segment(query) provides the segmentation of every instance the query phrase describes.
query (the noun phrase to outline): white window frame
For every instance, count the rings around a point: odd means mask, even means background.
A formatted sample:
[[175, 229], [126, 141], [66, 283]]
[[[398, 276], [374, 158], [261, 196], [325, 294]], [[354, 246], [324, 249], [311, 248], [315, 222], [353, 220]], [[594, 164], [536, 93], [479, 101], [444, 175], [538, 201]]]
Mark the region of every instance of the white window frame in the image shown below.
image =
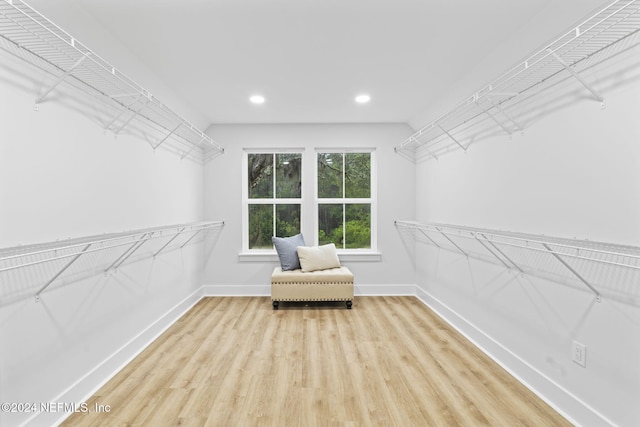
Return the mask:
[[[314, 184], [313, 195], [313, 208], [314, 212], [313, 219], [313, 233], [314, 244], [318, 245], [319, 241], [318, 236], [319, 221], [318, 217], [320, 204], [329, 203], [343, 204], [343, 213], [345, 204], [370, 204], [371, 208], [371, 241], [370, 248], [337, 248], [340, 254], [379, 254], [377, 240], [378, 231], [377, 222], [377, 173], [376, 148], [346, 148], [326, 147], [315, 149], [313, 177]], [[333, 153], [337, 154], [360, 153], [369, 153], [371, 164], [371, 192], [369, 198], [318, 198], [318, 172], [317, 163], [318, 153]], [[344, 188], [345, 184], [343, 167], [343, 195], [345, 195]]]
[[[262, 198], [250, 199], [248, 187], [248, 156], [251, 154], [301, 154], [302, 171], [304, 171], [304, 148], [260, 148], [256, 149], [250, 148], [243, 149], [242, 172], [242, 254], [268, 255], [267, 259], [271, 259], [270, 255], [275, 254], [275, 248], [249, 249], [249, 204], [270, 204], [274, 205], [274, 210], [277, 204], [300, 204], [300, 228], [302, 232], [304, 226], [305, 210], [303, 201], [304, 195], [304, 184], [302, 184], [300, 199], [294, 198], [275, 198], [275, 192], [272, 198]], [[274, 213], [273, 224], [274, 231], [276, 218]], [[274, 169], [273, 179], [276, 180], [276, 174]], [[304, 181], [304, 175], [301, 173], [301, 180]], [[274, 168], [276, 167], [274, 162]]]

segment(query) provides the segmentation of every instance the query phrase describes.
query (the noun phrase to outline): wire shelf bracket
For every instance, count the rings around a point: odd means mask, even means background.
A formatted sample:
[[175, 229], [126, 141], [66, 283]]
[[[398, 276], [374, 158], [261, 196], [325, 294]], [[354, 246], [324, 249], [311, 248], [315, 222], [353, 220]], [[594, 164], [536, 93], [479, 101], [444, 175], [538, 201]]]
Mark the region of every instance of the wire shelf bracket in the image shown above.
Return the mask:
[[36, 107], [36, 111], [39, 105], [47, 96], [50, 93], [61, 83], [71, 74], [73, 70], [83, 62], [90, 54], [88, 53], [83, 56], [64, 73], [58, 79], [48, 90], [35, 101]]
[[437, 247], [440, 248], [440, 244], [439, 246], [438, 243], [430, 237], [426, 231], [422, 229], [419, 229], [420, 232], [433, 244]]
[[156, 252], [153, 254], [153, 258], [154, 258], [159, 254], [171, 243], [178, 237], [180, 236], [185, 229], [187, 227], [182, 227], [177, 233]]
[[149, 233], [146, 233], [141, 236], [140, 239], [131, 246], [106, 269], [105, 270], [105, 276], [111, 269], [117, 269], [121, 265], [146, 242], [152, 237], [154, 233], [153, 232]]
[[436, 125], [441, 129], [441, 131], [445, 134], [453, 141], [464, 151], [466, 152], [466, 151], [468, 147], [465, 147], [452, 135], [439, 124]]
[[549, 53], [579, 82], [592, 94], [595, 99], [600, 102], [601, 108], [605, 109], [605, 101], [603, 97], [594, 89], [567, 63], [555, 52], [549, 49], [548, 48]]
[[202, 229], [198, 229], [194, 234], [183, 243], [180, 247], [180, 249], [184, 248], [184, 246], [185, 246], [193, 239], [202, 231]]
[[104, 126], [104, 130], [105, 132], [111, 129], [111, 128], [120, 118], [125, 112], [131, 110], [131, 109], [135, 103], [136, 104], [140, 99], [141, 95], [139, 93], [134, 99], [132, 102], [127, 105], [126, 105], [125, 109], [120, 110], [108, 124]]
[[597, 302], [601, 302], [601, 297], [599, 292], [588, 282], [577, 272], [568, 264], [555, 252], [545, 243], [541, 243], [549, 252], [552, 255], [565, 267], [572, 273], [584, 284], [595, 294]]
[[523, 132], [524, 130], [522, 126], [509, 115], [508, 115], [500, 105], [500, 104], [496, 103], [492, 100], [491, 99], [492, 106], [498, 110], [501, 114], [515, 126], [518, 131]]
[[176, 127], [162, 139], [157, 145], [153, 146], [152, 147], [154, 151], [159, 147], [168, 139], [179, 129], [182, 124], [183, 123], [179, 123]]
[[485, 234], [480, 233], [481, 235], [489, 245], [490, 245], [506, 259], [522, 274], [524, 274], [524, 271], [519, 267], [517, 263], [516, 263], [511, 259], [498, 247], [489, 239], [484, 235]]
[[496, 119], [493, 114], [491, 114], [490, 110], [481, 106], [479, 102], [476, 101], [476, 104], [480, 110], [481, 110], [506, 133], [511, 136], [512, 132]]
[[82, 255], [89, 249], [92, 244], [89, 243], [77, 254], [56, 274], [43, 286], [36, 292], [35, 297], [35, 302], [40, 302], [40, 294], [45, 290], [65, 271]]
[[[480, 244], [503, 265], [508, 269], [509, 269], [513, 268], [508, 264], [500, 257], [489, 247], [487, 243], [483, 242], [482, 240], [477, 237], [476, 233], [472, 233], [472, 234], [478, 243]], [[496, 249], [495, 246], [494, 249]]]
[[441, 228], [436, 227], [436, 230], [446, 239], [454, 246], [464, 255], [467, 257], [469, 256], [467, 252], [466, 252], [450, 238], [447, 234], [448, 233], [443, 232]]

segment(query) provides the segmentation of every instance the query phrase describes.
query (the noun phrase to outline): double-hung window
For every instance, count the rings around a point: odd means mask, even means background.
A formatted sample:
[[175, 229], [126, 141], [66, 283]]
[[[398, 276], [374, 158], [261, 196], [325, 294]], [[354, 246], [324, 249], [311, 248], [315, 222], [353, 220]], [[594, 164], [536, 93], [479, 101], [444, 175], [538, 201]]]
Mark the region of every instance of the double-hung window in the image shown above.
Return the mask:
[[375, 216], [376, 212], [375, 199], [374, 150], [344, 150], [338, 151], [318, 150], [316, 165], [316, 200], [318, 244], [334, 243], [338, 249], [349, 249], [376, 250], [376, 243]]
[[[309, 171], [303, 171], [303, 149], [276, 150], [245, 149], [243, 160], [243, 253], [262, 256], [273, 251], [272, 236], [287, 237], [303, 232], [308, 245], [334, 243], [339, 250], [358, 256], [377, 252], [376, 207], [376, 166], [374, 149], [323, 149], [316, 149], [315, 159], [308, 159]], [[303, 189], [308, 187], [311, 198], [303, 193]]]
[[246, 220], [244, 222], [244, 241], [243, 246], [245, 250], [273, 248], [271, 237], [276, 235], [281, 237], [294, 235], [301, 232], [302, 204], [302, 152], [257, 152], [245, 151], [245, 172], [244, 195]]

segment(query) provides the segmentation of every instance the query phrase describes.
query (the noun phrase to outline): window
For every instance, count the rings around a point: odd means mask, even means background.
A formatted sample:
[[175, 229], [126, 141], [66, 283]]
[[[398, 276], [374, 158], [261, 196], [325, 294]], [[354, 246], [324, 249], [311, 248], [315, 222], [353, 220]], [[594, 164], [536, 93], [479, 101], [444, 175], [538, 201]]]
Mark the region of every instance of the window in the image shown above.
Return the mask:
[[[271, 236], [286, 237], [302, 233], [308, 245], [334, 243], [338, 249], [360, 259], [374, 260], [373, 256], [380, 257], [377, 253], [376, 206], [376, 165], [374, 149], [316, 149], [314, 158], [304, 159], [304, 148], [289, 149], [245, 149], [243, 157], [243, 216], [242, 221], [243, 239], [241, 256], [246, 260], [270, 260], [274, 253]], [[308, 169], [305, 175], [304, 168]]]
[[245, 152], [245, 213], [247, 220], [243, 221], [245, 229], [243, 245], [245, 249], [273, 249], [271, 236], [290, 236], [301, 232], [302, 168], [302, 154], [298, 152]]
[[334, 243], [338, 249], [375, 249], [375, 231], [373, 218], [375, 214], [375, 190], [373, 182], [374, 151], [362, 152], [335, 152], [319, 151], [317, 155], [317, 204], [318, 244]]

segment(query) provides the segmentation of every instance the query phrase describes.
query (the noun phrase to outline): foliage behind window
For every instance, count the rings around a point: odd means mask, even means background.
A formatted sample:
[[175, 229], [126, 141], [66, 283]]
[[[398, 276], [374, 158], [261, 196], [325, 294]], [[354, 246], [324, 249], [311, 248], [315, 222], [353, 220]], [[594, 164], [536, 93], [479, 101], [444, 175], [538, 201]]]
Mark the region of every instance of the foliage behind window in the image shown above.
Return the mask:
[[300, 153], [249, 153], [247, 159], [248, 194], [249, 198], [248, 209], [248, 249], [267, 249], [272, 248], [271, 236], [285, 237], [300, 233], [301, 173], [301, 163], [302, 157]]
[[317, 161], [318, 215], [318, 244], [335, 243], [338, 248], [350, 249], [371, 248], [371, 153], [318, 153]]

